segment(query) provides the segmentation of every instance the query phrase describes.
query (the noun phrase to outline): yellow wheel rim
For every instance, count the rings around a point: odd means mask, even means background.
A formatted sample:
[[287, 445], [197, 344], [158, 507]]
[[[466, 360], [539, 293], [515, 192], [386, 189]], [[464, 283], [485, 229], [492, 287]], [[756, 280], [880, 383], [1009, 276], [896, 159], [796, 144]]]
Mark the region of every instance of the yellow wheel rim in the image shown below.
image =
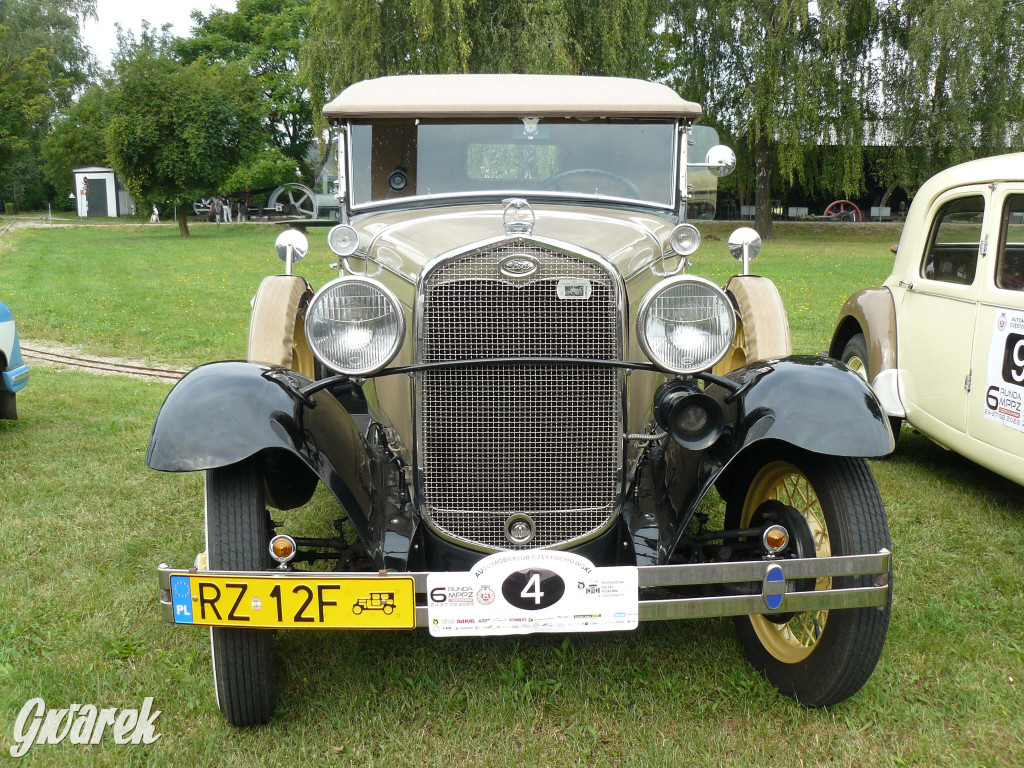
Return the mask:
[[[765, 465], [758, 473], [748, 490], [741, 516], [741, 527], [749, 526], [758, 507], [767, 500], [776, 500], [793, 507], [801, 513], [810, 528], [817, 558], [831, 556], [830, 540], [819, 500], [809, 481], [798, 468], [788, 462], [778, 461]], [[827, 620], [828, 610], [801, 612], [784, 624], [774, 623], [759, 615], [750, 617], [753, 628], [766, 650], [780, 662], [794, 664], [803, 661], [813, 652], [822, 635]], [[831, 577], [817, 579], [815, 590], [831, 589]]]
[[866, 366], [859, 356], [854, 355], [845, 363], [850, 370], [854, 372], [867, 382], [867, 375]]

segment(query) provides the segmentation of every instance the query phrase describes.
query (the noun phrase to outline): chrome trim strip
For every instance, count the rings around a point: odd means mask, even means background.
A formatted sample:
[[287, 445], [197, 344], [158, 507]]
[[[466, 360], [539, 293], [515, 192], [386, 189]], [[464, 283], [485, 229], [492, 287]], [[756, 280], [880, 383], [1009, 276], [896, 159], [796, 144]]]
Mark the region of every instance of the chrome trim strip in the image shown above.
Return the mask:
[[[920, 289], [916, 286], [921, 285], [918, 283], [908, 288], [908, 291], [921, 296], [926, 296], [943, 299], [968, 304], [979, 304], [977, 298], [962, 298]], [[965, 288], [971, 288], [968, 284]]]
[[888, 598], [888, 586], [868, 587], [785, 593], [781, 606], [775, 609], [768, 608], [762, 595], [671, 599], [651, 601], [640, 601], [639, 606], [639, 620], [651, 621], [798, 612], [814, 610], [834, 610], [884, 606]]
[[647, 209], [674, 212], [674, 207], [662, 203], [640, 199], [577, 193], [558, 192], [533, 189], [499, 189], [495, 190], [447, 193], [431, 195], [413, 195], [381, 201], [375, 201], [352, 206], [350, 210], [355, 214], [395, 207], [396, 203], [407, 204], [428, 203], [432, 206], [442, 205], [448, 201], [468, 201], [479, 200], [483, 201], [500, 200], [511, 197], [532, 198], [573, 203], [582, 201], [591, 202], [622, 204]]
[[[600, 254], [560, 241], [540, 236], [502, 235], [447, 251], [428, 261], [423, 267], [417, 280], [413, 313], [414, 363], [422, 363], [420, 340], [422, 336], [422, 322], [425, 293], [424, 286], [434, 271], [444, 264], [456, 258], [469, 258], [508, 243], [520, 241], [590, 262], [607, 273], [616, 292], [615, 300], [618, 317], [616, 344], [620, 358], [624, 356], [628, 330], [627, 293], [621, 275], [613, 264]], [[422, 514], [424, 499], [422, 487], [422, 414], [419, 405], [422, 399], [422, 377], [414, 374], [411, 388], [415, 477], [410, 492], [413, 503], [430, 529], [443, 539], [459, 546], [486, 553], [502, 551], [451, 536], [438, 528], [428, 516]], [[620, 507], [626, 488], [625, 458], [627, 454], [626, 439], [619, 440], [616, 477], [617, 491], [616, 505]], [[582, 537], [557, 544], [558, 549], [570, 548], [595, 538], [608, 531], [618, 519], [620, 510], [616, 509], [604, 525]], [[619, 379], [622, 434], [628, 420], [626, 375], [620, 374]]]
[[768, 565], [777, 564], [782, 567], [786, 580], [796, 579], [887, 574], [892, 554], [883, 548], [880, 553], [832, 557], [698, 564], [646, 566], [639, 567], [639, 586], [644, 587], [691, 585], [753, 581], [761, 581]]

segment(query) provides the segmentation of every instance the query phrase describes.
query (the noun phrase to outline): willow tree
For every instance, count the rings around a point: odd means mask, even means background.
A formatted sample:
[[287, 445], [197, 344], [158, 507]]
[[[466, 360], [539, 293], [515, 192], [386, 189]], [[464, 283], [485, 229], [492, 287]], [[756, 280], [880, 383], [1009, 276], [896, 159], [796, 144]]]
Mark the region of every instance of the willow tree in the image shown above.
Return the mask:
[[[670, 81], [686, 96], [702, 103], [708, 121], [741, 144], [741, 155], [752, 158], [756, 204], [755, 226], [764, 238], [773, 237], [770, 204], [774, 169], [790, 184], [798, 177], [828, 191], [851, 197], [861, 190], [864, 176], [863, 149], [867, 104], [873, 89], [872, 45], [877, 27], [874, 2], [866, 0], [673, 0], [663, 25], [661, 47]], [[829, 147], [829, 162], [817, 165], [820, 145]]]
[[881, 60], [884, 90], [879, 105], [880, 143], [884, 144], [878, 164], [878, 174], [890, 187], [901, 186], [911, 192], [933, 173], [958, 162], [1021, 148], [1024, 140], [1024, 10], [1017, 0], [899, 0], [880, 4]]
[[576, 73], [648, 77], [653, 67], [655, 29], [668, 0], [534, 0], [314, 0], [303, 56], [302, 72], [318, 116], [325, 101], [353, 82], [368, 78], [395, 74], [485, 72]]

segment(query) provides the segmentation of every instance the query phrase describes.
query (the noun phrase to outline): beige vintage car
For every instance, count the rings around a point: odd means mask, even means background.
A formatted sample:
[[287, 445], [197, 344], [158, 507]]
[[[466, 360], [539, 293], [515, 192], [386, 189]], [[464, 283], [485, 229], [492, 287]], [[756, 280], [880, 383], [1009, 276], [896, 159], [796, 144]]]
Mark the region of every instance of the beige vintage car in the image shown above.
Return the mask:
[[[883, 411], [864, 381], [825, 357], [791, 357], [785, 312], [772, 280], [748, 274], [735, 275], [724, 289], [687, 271], [701, 235], [686, 219], [691, 204], [711, 211], [717, 176], [732, 169], [736, 156], [697, 124], [702, 109], [662, 85], [627, 79], [521, 75], [393, 76], [352, 85], [324, 109], [338, 136], [340, 219], [326, 237], [340, 275], [316, 290], [290, 270], [308, 244], [299, 232], [283, 232], [278, 244], [287, 274], [265, 278], [254, 304], [247, 361], [214, 363], [192, 371], [169, 393], [154, 427], [146, 462], [157, 470], [206, 472], [206, 547], [191, 570], [161, 565], [162, 607], [170, 622], [210, 627], [218, 705], [234, 725], [265, 723], [274, 711], [273, 629], [426, 629], [443, 643], [474, 636], [631, 630], [643, 621], [732, 615], [746, 655], [783, 693], [813, 707], [843, 701], [867, 682], [885, 643], [890, 607], [890, 542], [884, 507], [864, 458], [890, 452], [892, 439]], [[296, 531], [284, 511], [305, 505], [321, 482], [339, 503], [331, 537]], [[745, 267], [758, 248], [756, 233], [741, 229], [729, 242]], [[726, 504], [703, 504], [716, 487]]]
[[932, 440], [1016, 482], [1024, 484], [1024, 206], [1024, 154], [1011, 154], [968, 162], [939, 173], [924, 184], [913, 199], [900, 240], [892, 272], [881, 287], [862, 291], [851, 297], [842, 308], [829, 352], [869, 381], [897, 431], [903, 420]]

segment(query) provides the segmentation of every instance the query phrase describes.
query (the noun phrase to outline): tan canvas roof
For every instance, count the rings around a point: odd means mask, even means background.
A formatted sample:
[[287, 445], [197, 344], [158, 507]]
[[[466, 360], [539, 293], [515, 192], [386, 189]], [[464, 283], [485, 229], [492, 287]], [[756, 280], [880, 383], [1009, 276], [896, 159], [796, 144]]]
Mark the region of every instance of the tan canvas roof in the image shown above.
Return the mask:
[[323, 113], [329, 119], [384, 117], [553, 117], [574, 115], [631, 117], [700, 118], [701, 106], [683, 99], [667, 86], [636, 79], [555, 75], [489, 74], [461, 74], [457, 75], [411, 75], [386, 77], [359, 82], [347, 88], [324, 108]]

